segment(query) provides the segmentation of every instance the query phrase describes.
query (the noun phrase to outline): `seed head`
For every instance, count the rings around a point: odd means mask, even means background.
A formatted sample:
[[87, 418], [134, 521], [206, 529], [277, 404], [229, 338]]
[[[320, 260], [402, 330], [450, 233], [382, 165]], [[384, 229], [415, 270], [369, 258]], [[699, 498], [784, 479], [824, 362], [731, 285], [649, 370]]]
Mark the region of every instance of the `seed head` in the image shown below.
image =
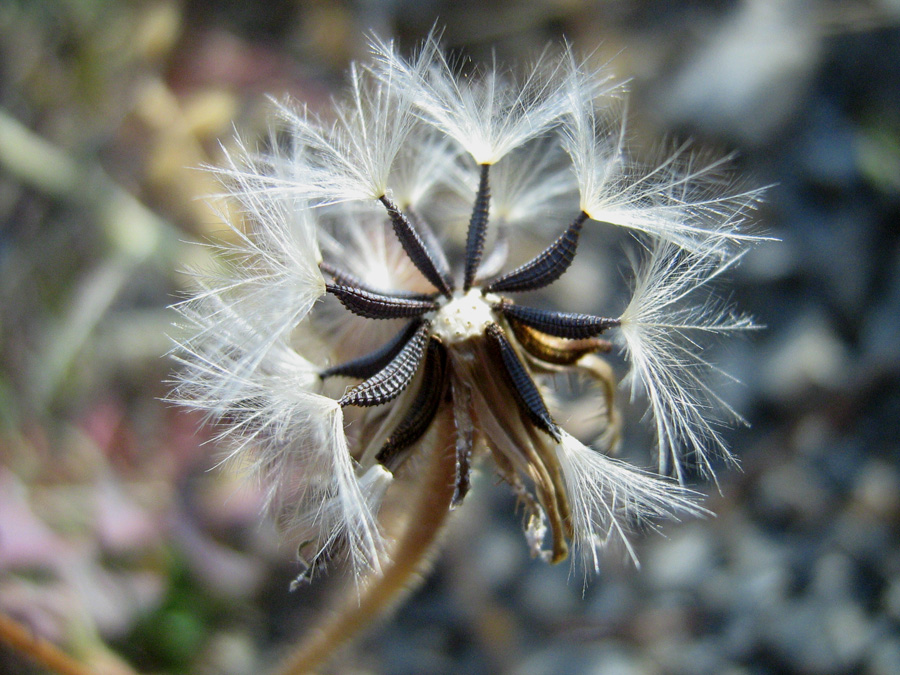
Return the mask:
[[[532, 552], [553, 562], [564, 559], [572, 544], [588, 569], [598, 569], [598, 550], [644, 520], [703, 511], [681, 484], [688, 462], [711, 474], [710, 453], [729, 456], [718, 425], [729, 410], [706, 380], [709, 362], [696, 336], [745, 330], [753, 324], [710, 294], [710, 283], [735, 264], [754, 237], [743, 230], [744, 213], [756, 202], [757, 192], [731, 190], [719, 177], [720, 163], [699, 165], [683, 147], [654, 167], [644, 167], [627, 154], [621, 90], [604, 71], [591, 70], [566, 48], [556, 57], [545, 53], [522, 78], [491, 65], [462, 78], [431, 37], [411, 60], [399, 55], [391, 43], [372, 40], [373, 63], [351, 68], [348, 96], [335, 103], [334, 122], [321, 121], [289, 102], [276, 106], [288, 139], [260, 154], [239, 145], [219, 174], [246, 214], [234, 228], [236, 244], [220, 245], [221, 268], [196, 271], [197, 290], [177, 307], [190, 330], [175, 352], [181, 364], [173, 399], [204, 412], [231, 446], [230, 457], [257, 473], [269, 488], [270, 501], [316, 564], [342, 553], [357, 572], [380, 566], [390, 555], [379, 516], [404, 483], [416, 482], [418, 458], [449, 451], [456, 455], [452, 508], [465, 499], [473, 463], [499, 475], [520, 498]], [[632, 298], [602, 317], [523, 304], [518, 294], [547, 287], [569, 271], [585, 229], [622, 227], [632, 232], [643, 257], [632, 269]], [[646, 397], [657, 434], [660, 472], [676, 475], [678, 483], [612, 457], [620, 435], [614, 371], [603, 357], [619, 349], [628, 366], [632, 398]], [[563, 429], [551, 386], [558, 373], [573, 373], [599, 386], [597, 410], [603, 431], [591, 447]], [[512, 270], [504, 262], [520, 241], [522, 228], [543, 228], [546, 221], [564, 223], [543, 252]], [[457, 240], [458, 202], [468, 202], [464, 243]], [[431, 432], [442, 415], [456, 435], [444, 439]]]

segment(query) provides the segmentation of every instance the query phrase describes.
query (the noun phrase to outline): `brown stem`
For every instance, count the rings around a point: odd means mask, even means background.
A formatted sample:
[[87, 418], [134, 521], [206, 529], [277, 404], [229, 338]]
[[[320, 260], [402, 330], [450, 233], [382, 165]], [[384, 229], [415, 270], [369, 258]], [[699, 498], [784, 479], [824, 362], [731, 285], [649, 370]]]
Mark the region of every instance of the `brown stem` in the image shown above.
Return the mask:
[[380, 574], [373, 574], [356, 587], [351, 585], [338, 603], [336, 612], [322, 625], [305, 637], [291, 654], [276, 671], [275, 675], [301, 675], [311, 673], [328, 662], [337, 650], [386, 611], [402, 592], [408, 589], [423, 565], [448, 515], [455, 485], [456, 462], [453, 423], [448, 406], [444, 405], [432, 427], [420, 442], [421, 464], [416, 466], [416, 485], [414, 494], [406, 501], [408, 518], [402, 531], [394, 536], [394, 544]]
[[26, 655], [39, 665], [59, 675], [95, 675], [90, 669], [76, 661], [50, 642], [38, 637], [31, 631], [7, 615], [0, 614], [0, 642], [5, 642], [14, 649]]

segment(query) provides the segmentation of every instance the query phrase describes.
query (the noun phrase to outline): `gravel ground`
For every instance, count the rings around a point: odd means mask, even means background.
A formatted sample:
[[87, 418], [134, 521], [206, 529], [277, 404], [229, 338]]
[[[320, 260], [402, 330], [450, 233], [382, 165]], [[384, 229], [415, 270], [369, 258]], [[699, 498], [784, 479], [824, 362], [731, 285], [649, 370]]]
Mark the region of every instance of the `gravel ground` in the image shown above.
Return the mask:
[[[900, 6], [890, 0], [853, 2], [749, 0], [744, 2], [544, 3], [272, 3], [251, 13], [239, 3], [87, 3], [81, 13], [51, 1], [0, 9], [0, 103], [6, 113], [72, 160], [77, 180], [55, 182], [51, 157], [31, 173], [2, 154], [0, 216], [3, 445], [0, 469], [0, 607], [95, 664], [144, 672], [247, 673], [271, 662], [290, 637], [314, 624], [327, 582], [287, 594], [296, 566], [270, 530], [255, 523], [259, 495], [234, 492], [234, 479], [206, 471], [215, 460], [190, 420], [163, 405], [168, 305], [184, 282], [171, 271], [192, 257], [180, 243], [217, 227], [194, 199], [215, 189], [202, 175], [182, 169], [217, 160], [217, 139], [229, 137], [231, 120], [250, 134], [263, 126], [266, 93], [286, 92], [319, 106], [338, 85], [348, 59], [362, 55], [364, 30], [394, 33], [412, 47], [440, 16], [448, 45], [474, 55], [512, 60], [565, 34], [581, 52], [597, 49], [630, 84], [635, 139], [695, 138], [697, 146], [736, 151], [735, 166], [754, 186], [771, 184], [758, 217], [761, 227], [780, 240], [754, 249], [734, 275], [734, 300], [766, 327], [720, 354], [720, 362], [743, 383], [724, 392], [751, 424], [728, 434], [742, 469], [722, 468], [718, 487], [697, 483], [714, 518], [668, 524], [636, 539], [640, 570], [614, 551], [586, 587], [579, 571], [530, 560], [511, 497], [482, 471], [423, 583], [385, 621], [339, 655], [333, 673], [688, 674], [900, 674], [900, 61]], [[121, 233], [102, 207], [129, 194], [145, 206], [115, 202], [129, 216]], [[0, 671], [34, 673], [22, 658], [0, 647]], [[623, 451], [640, 458], [647, 439], [630, 431]]]

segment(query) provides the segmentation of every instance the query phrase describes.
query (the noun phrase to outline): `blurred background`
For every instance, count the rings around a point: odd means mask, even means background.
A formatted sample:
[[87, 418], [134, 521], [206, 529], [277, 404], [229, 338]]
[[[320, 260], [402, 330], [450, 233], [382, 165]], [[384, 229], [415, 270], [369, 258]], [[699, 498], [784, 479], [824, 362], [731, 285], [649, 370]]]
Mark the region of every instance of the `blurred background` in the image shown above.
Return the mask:
[[[725, 394], [752, 424], [728, 434], [743, 469], [721, 471], [719, 487], [700, 484], [715, 518], [674, 524], [636, 539], [640, 571], [614, 553], [583, 592], [580, 573], [530, 560], [511, 496], [483, 471], [425, 580], [393, 614], [342, 653], [332, 673], [662, 674], [667, 673], [900, 673], [900, 23], [900, 3], [896, 0], [482, 1], [465, 0], [229, 1], [2, 0], [0, 18], [0, 609], [101, 673], [249, 673], [270, 667], [290, 641], [313, 625], [328, 579], [290, 594], [286, 588], [298, 571], [294, 553], [259, 516], [260, 494], [224, 471], [210, 471], [218, 456], [196, 418], [166, 404], [171, 304], [188, 281], [177, 271], [206, 253], [188, 243], [222, 230], [203, 198], [220, 188], [199, 166], [218, 163], [236, 127], [245, 138], [263, 137], [270, 109], [265, 95], [291, 95], [319, 111], [340, 88], [349, 60], [366, 57], [366, 32], [395, 37], [409, 50], [439, 21], [447, 48], [473, 57], [515, 63], [564, 37], [630, 82], [631, 131], [637, 141], [695, 139], [695, 147], [735, 153], [735, 168], [754, 186], [772, 185], [758, 214], [760, 227], [783, 242], [757, 248], [735, 274], [733, 299], [767, 327], [719, 354], [719, 362], [742, 381]], [[13, 674], [42, 672], [0, 643], [0, 672]], [[627, 428], [626, 446], [642, 444], [637, 411]]]

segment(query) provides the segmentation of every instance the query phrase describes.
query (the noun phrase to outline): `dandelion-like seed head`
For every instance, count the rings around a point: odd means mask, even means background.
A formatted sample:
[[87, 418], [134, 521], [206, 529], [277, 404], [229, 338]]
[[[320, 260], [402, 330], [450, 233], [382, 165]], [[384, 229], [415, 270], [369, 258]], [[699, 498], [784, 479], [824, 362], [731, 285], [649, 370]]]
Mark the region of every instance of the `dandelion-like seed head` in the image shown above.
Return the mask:
[[[195, 271], [197, 291], [177, 306], [188, 329], [176, 355], [182, 363], [172, 399], [205, 412], [231, 447], [230, 456], [265, 480], [272, 506], [292, 529], [312, 569], [341, 554], [358, 574], [390, 563], [398, 538], [385, 532], [384, 513], [399, 513], [428, 463], [451, 472], [436, 483], [453, 486], [437, 507], [449, 511], [465, 499], [472, 465], [481, 460], [519, 496], [531, 552], [556, 563], [573, 547], [589, 571], [598, 569], [600, 548], [613, 539], [628, 545], [628, 530], [644, 520], [703, 511], [681, 483], [689, 463], [710, 474], [712, 454], [729, 457], [719, 426], [733, 413], [706, 380], [711, 366], [697, 337], [745, 330], [753, 324], [709, 293], [710, 283], [735, 264], [754, 237], [743, 230], [743, 218], [759, 195], [714, 182], [718, 163], [699, 166], [684, 147], [653, 168], [641, 166], [626, 153], [622, 98], [606, 73], [590, 69], [565, 47], [557, 57], [547, 52], [522, 78], [489, 66], [463, 79], [454, 70], [432, 36], [411, 60], [403, 58], [390, 43], [373, 40], [373, 64], [351, 68], [348, 95], [337, 102], [333, 121], [319, 120], [292, 104], [277, 104], [289, 140], [257, 154], [240, 145], [220, 174], [246, 212], [218, 269]], [[605, 316], [559, 311], [521, 302], [521, 293], [546, 288], [566, 273], [576, 255], [583, 229], [613, 227], [630, 229], [643, 253], [633, 270], [631, 299]], [[613, 456], [620, 436], [616, 377], [605, 357], [618, 351], [625, 359], [633, 399], [645, 398], [656, 431], [660, 471], [678, 480], [637, 469]], [[549, 404], [553, 375], [573, 373], [596, 385], [601, 432], [590, 446], [564, 430]], [[522, 227], [543, 227], [548, 213], [567, 222], [542, 252], [512, 270], [505, 263]], [[442, 201], [468, 199], [464, 243], [453, 238], [456, 210], [438, 208]]]

